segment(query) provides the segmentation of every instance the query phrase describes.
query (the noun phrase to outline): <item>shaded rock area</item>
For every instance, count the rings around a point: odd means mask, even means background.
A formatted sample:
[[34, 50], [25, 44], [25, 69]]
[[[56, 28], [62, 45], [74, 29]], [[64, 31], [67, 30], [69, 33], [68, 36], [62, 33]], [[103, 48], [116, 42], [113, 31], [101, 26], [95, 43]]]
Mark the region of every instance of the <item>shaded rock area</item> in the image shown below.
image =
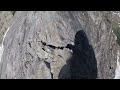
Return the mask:
[[[82, 70], [88, 73], [83, 75], [84, 76], [88, 74], [87, 79], [89, 75], [90, 76], [94, 78], [103, 79], [110, 79], [114, 78], [115, 71], [117, 58], [118, 45], [117, 45], [115, 40], [115, 36], [112, 31], [111, 16], [110, 12], [104, 11], [50, 11], [16, 11], [10, 23], [9, 30], [5, 38], [4, 43], [4, 51], [2, 57], [2, 59], [0, 65], [0, 78], [3, 79], [57, 79], [61, 79], [61, 74], [68, 77], [64, 77], [70, 79], [72, 75], [71, 76], [72, 71], [71, 64], [76, 68], [75, 66], [77, 65], [78, 71], [74, 71], [78, 73], [79, 69], [82, 74]], [[74, 54], [74, 50], [66, 47], [68, 44], [76, 47], [75, 40], [76, 33], [80, 31], [78, 30], [83, 30], [87, 38], [88, 48], [87, 45], [84, 49], [80, 55], [79, 53], [79, 58], [83, 57], [85, 62], [81, 62], [84, 61], [80, 59], [80, 63], [72, 64], [70, 61], [70, 65], [68, 65], [70, 59], [72, 58], [72, 60], [71, 61], [77, 60], [78, 61], [77, 59], [73, 59]], [[82, 51], [79, 48], [78, 49], [78, 51]], [[90, 67], [89, 70], [86, 68]], [[80, 68], [81, 66], [85, 68]], [[59, 47], [63, 47], [62, 49]], [[87, 55], [86, 57], [83, 55]], [[85, 64], [81, 64], [81, 63], [85, 63]], [[87, 62], [88, 64], [87, 66], [86, 64]], [[88, 59], [89, 56], [90, 59]], [[65, 68], [65, 70], [62, 69]], [[46, 43], [41, 43], [44, 42]], [[93, 72], [92, 74], [90, 73]]]
[[96, 79], [97, 77], [97, 62], [96, 60], [94, 51], [91, 45], [90, 45], [86, 35], [84, 31], [82, 30], [81, 30], [77, 32], [75, 36], [75, 40], [74, 40], [75, 45], [73, 45], [69, 44], [65, 47], [73, 51], [72, 57], [67, 60], [68, 64], [67, 62], [67, 65], [63, 66], [63, 67], [60, 72], [59, 75], [59, 79], [67, 79], [65, 78], [70, 79], [66, 77], [68, 76], [66, 72], [68, 71], [66, 67], [69, 67], [70, 71], [70, 73], [69, 71], [71, 77], [69, 78], [72, 79]]

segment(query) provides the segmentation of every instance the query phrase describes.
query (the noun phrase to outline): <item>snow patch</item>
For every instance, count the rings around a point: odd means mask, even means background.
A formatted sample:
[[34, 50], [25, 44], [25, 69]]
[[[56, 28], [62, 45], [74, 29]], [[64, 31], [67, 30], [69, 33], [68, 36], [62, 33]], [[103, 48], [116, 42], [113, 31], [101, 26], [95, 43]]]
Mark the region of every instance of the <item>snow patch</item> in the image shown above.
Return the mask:
[[1, 61], [1, 60], [3, 52], [3, 46], [1, 44], [0, 49], [0, 63]]
[[0, 61], [1, 63], [2, 55], [4, 50], [4, 46], [3, 43], [7, 33], [9, 31], [10, 27], [9, 26], [3, 37], [3, 39], [2, 43], [0, 47]]
[[120, 79], [120, 65], [119, 60], [120, 52], [118, 50], [117, 57], [117, 64], [115, 72], [115, 78], [113, 79]]

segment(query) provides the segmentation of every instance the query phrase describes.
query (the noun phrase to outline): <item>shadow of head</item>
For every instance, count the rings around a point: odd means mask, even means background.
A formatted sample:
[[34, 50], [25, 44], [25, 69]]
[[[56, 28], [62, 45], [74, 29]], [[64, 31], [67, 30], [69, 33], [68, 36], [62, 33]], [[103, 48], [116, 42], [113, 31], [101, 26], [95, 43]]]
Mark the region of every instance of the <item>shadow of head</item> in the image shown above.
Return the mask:
[[94, 51], [92, 47], [89, 43], [88, 39], [84, 31], [82, 30], [81, 30], [77, 32], [75, 36], [75, 40], [74, 41], [75, 45], [73, 45], [69, 44], [65, 47], [72, 50], [73, 52], [72, 56], [68, 61], [67, 59], [67, 64], [63, 66], [59, 74], [58, 78], [61, 79], [96, 79], [97, 77], [97, 64]]
[[87, 37], [84, 31], [82, 30], [81, 30], [77, 32], [75, 36], [75, 44], [78, 44], [86, 42], [85, 41], [85, 39], [88, 43], [88, 41]]

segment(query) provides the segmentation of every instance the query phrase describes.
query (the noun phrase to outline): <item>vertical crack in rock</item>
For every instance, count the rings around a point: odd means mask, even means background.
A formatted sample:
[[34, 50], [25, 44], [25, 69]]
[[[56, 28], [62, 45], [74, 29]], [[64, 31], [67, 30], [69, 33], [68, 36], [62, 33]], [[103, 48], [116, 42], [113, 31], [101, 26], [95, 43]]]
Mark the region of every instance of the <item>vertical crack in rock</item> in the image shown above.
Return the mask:
[[51, 71], [51, 66], [49, 62], [45, 61], [44, 62], [49, 70], [50, 70], [51, 77], [53, 80], [53, 73]]
[[31, 49], [31, 43], [29, 41], [28, 43]]
[[13, 15], [14, 16], [16, 12], [17, 11], [11, 11]]

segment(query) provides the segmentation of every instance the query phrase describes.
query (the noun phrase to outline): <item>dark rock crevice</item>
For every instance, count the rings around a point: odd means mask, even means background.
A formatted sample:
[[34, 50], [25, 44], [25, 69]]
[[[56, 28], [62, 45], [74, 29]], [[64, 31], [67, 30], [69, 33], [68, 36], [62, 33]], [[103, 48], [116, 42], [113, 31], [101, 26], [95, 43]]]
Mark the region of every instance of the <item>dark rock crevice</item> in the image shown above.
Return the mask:
[[[62, 50], [66, 47], [59, 47], [52, 45], [44, 43], [46, 42], [41, 41], [42, 45], [47, 46], [53, 49], [60, 49]], [[43, 50], [44, 50], [44, 49], [43, 48]]]
[[14, 16], [16, 12], [17, 11], [11, 11], [13, 15]]
[[49, 70], [50, 70], [51, 78], [52, 80], [53, 78], [53, 73], [51, 71], [51, 66], [49, 62], [45, 61], [44, 62]]

